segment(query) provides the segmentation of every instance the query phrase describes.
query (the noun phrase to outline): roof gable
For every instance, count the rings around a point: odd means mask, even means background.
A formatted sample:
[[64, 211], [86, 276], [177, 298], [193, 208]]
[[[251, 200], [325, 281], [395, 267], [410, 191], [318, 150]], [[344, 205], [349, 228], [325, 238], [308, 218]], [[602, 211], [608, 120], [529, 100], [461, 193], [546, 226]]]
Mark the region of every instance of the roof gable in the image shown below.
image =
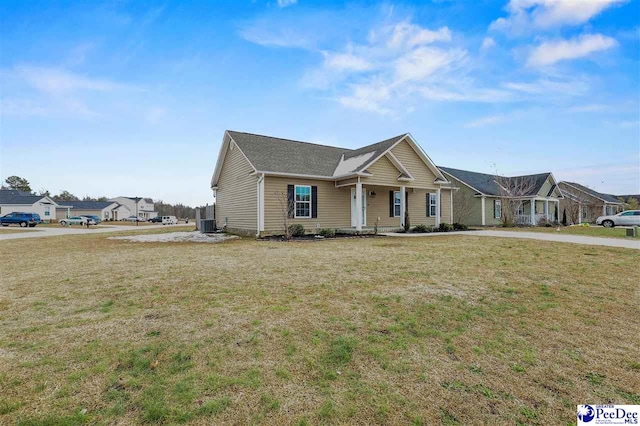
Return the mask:
[[[445, 167], [440, 167], [440, 169], [457, 180], [468, 186], [482, 195], [499, 196], [504, 196], [503, 191], [496, 181], [497, 177], [496, 175], [487, 174]], [[537, 196], [548, 197], [553, 191], [555, 184], [555, 179], [550, 172], [531, 175], [525, 175], [509, 177], [503, 177], [504, 179], [511, 180], [532, 179], [531, 190], [521, 196]], [[544, 191], [544, 194], [539, 192], [543, 189], [545, 184], [551, 177], [551, 190]]]
[[594, 190], [585, 186], [572, 182], [563, 181], [562, 184], [569, 186], [576, 190], [580, 191], [594, 197], [611, 204], [623, 204], [615, 195], [601, 193]]

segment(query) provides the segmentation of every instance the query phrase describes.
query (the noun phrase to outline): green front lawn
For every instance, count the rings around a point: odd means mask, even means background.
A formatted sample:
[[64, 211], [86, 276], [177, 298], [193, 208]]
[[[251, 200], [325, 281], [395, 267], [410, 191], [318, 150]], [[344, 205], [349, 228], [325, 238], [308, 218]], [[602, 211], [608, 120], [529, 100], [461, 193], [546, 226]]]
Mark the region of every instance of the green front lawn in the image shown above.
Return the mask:
[[577, 403], [640, 404], [640, 339], [636, 294], [640, 278], [636, 250], [447, 234], [436, 238], [379, 238], [292, 242], [237, 240], [220, 244], [142, 243], [111, 240], [106, 234], [3, 241], [0, 248], [3, 261], [0, 289], [0, 424], [352, 424], [568, 424], [574, 422]]

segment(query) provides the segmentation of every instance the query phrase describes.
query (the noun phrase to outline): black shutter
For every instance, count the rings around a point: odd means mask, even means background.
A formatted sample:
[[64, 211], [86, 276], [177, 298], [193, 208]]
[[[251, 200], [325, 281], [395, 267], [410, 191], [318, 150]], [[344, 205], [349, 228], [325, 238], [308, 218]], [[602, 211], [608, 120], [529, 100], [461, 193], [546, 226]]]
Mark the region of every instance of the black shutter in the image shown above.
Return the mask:
[[408, 191], [405, 191], [405, 211], [408, 211], [409, 209], [409, 205], [408, 201], [409, 199], [409, 195]]
[[287, 186], [288, 198], [288, 216], [289, 218], [293, 218], [294, 216], [295, 202], [295, 192], [294, 185], [289, 185]]
[[389, 211], [390, 217], [394, 217], [394, 191], [389, 191], [389, 206], [390, 210]]
[[312, 218], [317, 218], [317, 186], [312, 186], [311, 189], [311, 202], [312, 210], [311, 215], [312, 213]]
[[494, 219], [497, 218], [496, 215], [496, 200], [493, 200], [493, 217]]
[[431, 217], [430, 210], [430, 201], [431, 195], [432, 194], [428, 193], [426, 195], [427, 201], [426, 199], [427, 209], [427, 217]]

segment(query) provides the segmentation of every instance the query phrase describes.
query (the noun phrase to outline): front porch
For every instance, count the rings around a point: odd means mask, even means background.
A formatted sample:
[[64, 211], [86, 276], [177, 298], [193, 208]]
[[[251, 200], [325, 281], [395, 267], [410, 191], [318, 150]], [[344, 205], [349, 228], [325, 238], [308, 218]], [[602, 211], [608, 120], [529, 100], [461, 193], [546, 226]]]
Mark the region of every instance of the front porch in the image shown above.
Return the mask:
[[533, 198], [535, 199], [522, 200], [520, 205], [518, 207], [514, 219], [515, 224], [520, 225], [531, 225], [535, 226], [545, 221], [548, 222], [557, 222], [560, 220], [559, 213], [560, 215], [559, 199], [539, 198]]

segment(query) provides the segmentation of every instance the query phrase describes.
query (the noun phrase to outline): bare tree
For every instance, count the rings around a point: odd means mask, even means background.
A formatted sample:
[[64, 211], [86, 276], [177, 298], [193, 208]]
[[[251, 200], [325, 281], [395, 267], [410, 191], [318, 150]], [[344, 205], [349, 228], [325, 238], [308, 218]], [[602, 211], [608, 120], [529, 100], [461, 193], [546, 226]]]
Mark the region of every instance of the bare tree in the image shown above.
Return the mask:
[[[532, 196], [536, 187], [536, 182], [533, 176], [509, 177], [501, 176], [496, 173], [495, 181], [499, 189], [501, 201], [501, 215], [500, 220], [504, 226], [512, 226], [518, 224], [524, 224], [523, 218], [518, 214], [523, 208], [525, 199]], [[536, 202], [531, 199], [530, 202]]]
[[[573, 224], [577, 224], [581, 222], [581, 213], [582, 215], [584, 210], [586, 215], [586, 209], [593, 208], [597, 208], [587, 196], [582, 193], [582, 191], [570, 191], [565, 188], [562, 188], [562, 193], [564, 197], [564, 203], [567, 214], [568, 223]], [[588, 214], [586, 219], [588, 220]]]
[[281, 218], [284, 230], [284, 235], [287, 240], [291, 239], [290, 220], [294, 216], [295, 202], [292, 200], [290, 200], [287, 193], [282, 191], [275, 193], [279, 203], [281, 215]]
[[455, 222], [462, 223], [466, 223], [471, 217], [474, 209], [475, 203], [475, 197], [473, 197], [473, 194], [467, 191], [458, 190], [453, 193], [453, 209], [455, 213]]

